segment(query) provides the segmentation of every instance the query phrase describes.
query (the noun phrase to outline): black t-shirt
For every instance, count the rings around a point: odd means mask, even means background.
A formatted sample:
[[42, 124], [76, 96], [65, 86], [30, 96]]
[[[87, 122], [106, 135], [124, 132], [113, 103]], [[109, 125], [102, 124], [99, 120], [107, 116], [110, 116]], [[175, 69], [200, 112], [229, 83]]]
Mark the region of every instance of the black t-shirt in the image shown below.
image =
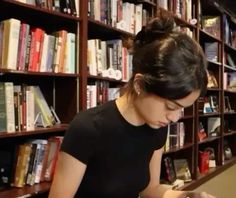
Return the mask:
[[88, 165], [84, 176], [76, 194], [75, 198], [93, 198], [137, 198], [140, 191], [141, 191], [148, 185], [149, 179], [149, 163], [154, 151], [161, 148], [165, 144], [167, 135], [167, 128], [153, 129], [145, 124], [141, 126], [133, 126], [126, 121], [120, 113], [116, 105], [115, 101], [111, 101], [105, 104], [77, 114], [73, 120], [64, 138], [62, 145], [61, 150], [71, 155], [82, 162]]

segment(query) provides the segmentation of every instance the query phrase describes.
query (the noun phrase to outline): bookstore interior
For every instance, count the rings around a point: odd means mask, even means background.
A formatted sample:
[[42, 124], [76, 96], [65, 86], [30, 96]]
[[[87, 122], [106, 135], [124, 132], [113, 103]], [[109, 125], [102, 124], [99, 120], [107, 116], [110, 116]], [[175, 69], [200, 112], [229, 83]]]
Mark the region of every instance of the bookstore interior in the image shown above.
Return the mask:
[[203, 49], [208, 62], [208, 78], [207, 93], [196, 101], [193, 106], [183, 109], [181, 120], [168, 126], [168, 135], [162, 159], [161, 182], [169, 185], [174, 189], [192, 190], [236, 163], [236, 30], [236, 10], [231, 10], [230, 1], [202, 0], [118, 0], [111, 1], [100, 0], [0, 0], [0, 197], [47, 196], [53, 176], [59, 150], [68, 125], [78, 111], [91, 108], [118, 97], [120, 88], [125, 85], [132, 73], [132, 54], [129, 43], [147, 22], [151, 18], [155, 17], [158, 9], [164, 10], [174, 16], [177, 30], [184, 32], [199, 42]]

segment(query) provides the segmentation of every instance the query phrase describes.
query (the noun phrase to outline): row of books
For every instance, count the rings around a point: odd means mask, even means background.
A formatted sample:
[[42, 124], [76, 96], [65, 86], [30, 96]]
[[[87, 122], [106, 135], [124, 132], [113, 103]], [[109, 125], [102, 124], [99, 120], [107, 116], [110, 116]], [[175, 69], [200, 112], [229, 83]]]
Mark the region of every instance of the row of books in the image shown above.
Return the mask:
[[113, 100], [119, 97], [120, 93], [120, 92], [119, 88], [113, 88], [109, 87], [109, 83], [108, 82], [100, 81], [96, 81], [95, 84], [91, 85], [87, 85], [87, 109], [94, 107], [95, 107], [106, 102], [110, 100]]
[[202, 16], [201, 17], [201, 27], [203, 30], [204, 31], [215, 37], [219, 39], [221, 39], [221, 20], [220, 16], [204, 15]]
[[142, 4], [136, 4], [128, 2], [123, 2], [123, 0], [114, 0], [110, 1], [104, 0], [88, 0], [88, 14], [92, 19], [100, 21], [104, 23], [131, 33], [136, 34], [140, 31], [143, 25], [145, 25], [149, 18], [148, 13], [149, 13], [145, 8], [144, 9]]
[[171, 188], [174, 189], [180, 188], [182, 186], [187, 182], [188, 182], [192, 181], [192, 177], [187, 159], [183, 158], [173, 158], [168, 156], [164, 156], [162, 160], [161, 182], [162, 183], [171, 185]]
[[205, 122], [199, 122], [198, 139], [200, 142], [206, 139], [211, 137], [215, 137], [220, 135], [220, 131], [221, 121], [220, 117], [208, 117]]
[[0, 132], [4, 132], [13, 133], [17, 131], [28, 130], [34, 130], [36, 126], [45, 127], [51, 126], [55, 125], [58, 118], [54, 110], [50, 108], [45, 99], [39, 86], [18, 85], [14, 85], [13, 82], [0, 82], [0, 110], [1, 114], [0, 119]]
[[199, 97], [199, 98], [197, 102], [198, 102], [198, 109], [199, 113], [205, 114], [206, 113], [219, 113], [219, 97], [216, 95], [207, 95], [209, 96]]
[[223, 17], [223, 22], [224, 38], [224, 42], [234, 48], [236, 48], [236, 28], [232, 26], [235, 26], [235, 24], [232, 25], [233, 21], [232, 23], [231, 20], [227, 17], [228, 16], [224, 14]]
[[157, 3], [158, 6], [165, 9], [170, 11], [180, 18], [181, 18], [186, 21], [191, 23], [192, 19], [193, 19], [192, 14], [192, 0], [158, 0]]
[[[226, 90], [235, 91], [236, 89], [236, 72], [234, 71], [236, 67], [236, 66], [230, 55], [225, 53], [226, 56], [224, 60], [226, 61], [224, 62], [230, 66], [229, 68], [228, 66], [226, 67], [233, 70], [230, 72], [224, 72], [223, 79], [223, 89]], [[214, 74], [214, 72], [210, 70], [208, 70], [208, 81], [207, 88], [219, 88], [218, 78], [216, 78], [216, 75], [218, 74]], [[214, 51], [217, 49], [215, 47], [219, 45], [215, 42], [216, 43], [211, 43], [212, 47], [212, 50], [215, 50], [211, 52], [208, 50], [210, 50], [209, 48], [207, 49], [205, 48], [206, 51], [205, 51], [207, 59], [211, 61], [216, 62], [218, 61], [218, 52]], [[214, 45], [217, 44], [216, 46]]]
[[131, 75], [132, 71], [132, 56], [129, 52], [127, 48], [123, 46], [122, 41], [121, 39], [103, 41], [99, 39], [90, 39], [89, 41], [88, 39], [87, 59], [89, 74], [97, 76], [100, 75], [104, 77], [112, 78], [117, 80], [128, 81]]
[[33, 5], [42, 8], [48, 9], [52, 11], [56, 11], [68, 14], [75, 16], [79, 16], [79, 1], [77, 0], [15, 0], [17, 1], [31, 5]]
[[207, 60], [215, 62], [219, 62], [219, 43], [217, 42], [205, 42], [204, 45], [204, 50]]
[[184, 146], [185, 140], [185, 127], [184, 122], [175, 122], [177, 123], [173, 123], [168, 126], [168, 133], [166, 143], [164, 149], [166, 151], [168, 151], [173, 148], [179, 148]]
[[223, 53], [224, 58], [223, 61], [224, 59], [224, 64], [227, 64], [225, 65], [230, 66], [234, 71], [236, 68], [235, 59], [233, 54], [227, 53], [229, 52], [224, 51], [224, 55]]
[[236, 72], [224, 72], [223, 79], [224, 82], [223, 85], [224, 90], [236, 91]]
[[[205, 42], [204, 45], [204, 50], [207, 60], [214, 62], [220, 62], [220, 44], [217, 42]], [[225, 64], [233, 68], [234, 69], [236, 68], [235, 59], [231, 54], [226, 51], [224, 51], [224, 64]]]
[[46, 33], [43, 29], [38, 27], [34, 27], [17, 19], [12, 18], [2, 21], [0, 24], [0, 58], [1, 64], [0, 68], [16, 70], [25, 71], [42, 72], [46, 72], [75, 73], [75, 66], [76, 68], [75, 59], [75, 41], [76, 37], [74, 33], [67, 32], [66, 30], [61, 30], [54, 32], [50, 34]]
[[[23, 187], [26, 185], [33, 185], [45, 181], [51, 181], [53, 177], [54, 172], [58, 155], [63, 138], [62, 136], [53, 136], [48, 139], [33, 139], [21, 144], [16, 145], [14, 149], [7, 149], [1, 148], [0, 153], [2, 154], [0, 159], [1, 163], [0, 164], [1, 168], [0, 179], [0, 185], [5, 186]], [[5, 157], [4, 159], [2, 155]]]

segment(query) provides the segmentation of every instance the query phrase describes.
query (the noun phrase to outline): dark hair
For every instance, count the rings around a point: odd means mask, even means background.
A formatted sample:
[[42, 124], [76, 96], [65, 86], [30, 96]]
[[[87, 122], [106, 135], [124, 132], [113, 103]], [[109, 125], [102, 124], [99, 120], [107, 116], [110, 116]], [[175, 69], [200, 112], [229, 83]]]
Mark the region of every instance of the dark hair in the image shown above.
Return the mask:
[[152, 93], [164, 98], [171, 99], [180, 99], [190, 94], [192, 91], [199, 90], [203, 93], [206, 91], [207, 83], [207, 65], [203, 51], [199, 44], [193, 39], [186, 34], [179, 31], [174, 31], [174, 19], [170, 15], [161, 13], [159, 17], [152, 19], [135, 37], [133, 45], [133, 74], [128, 84], [128, 91], [133, 94], [134, 93], [133, 84], [135, 74], [139, 73], [143, 74], [143, 78], [141, 82], [141, 88], [148, 93]]

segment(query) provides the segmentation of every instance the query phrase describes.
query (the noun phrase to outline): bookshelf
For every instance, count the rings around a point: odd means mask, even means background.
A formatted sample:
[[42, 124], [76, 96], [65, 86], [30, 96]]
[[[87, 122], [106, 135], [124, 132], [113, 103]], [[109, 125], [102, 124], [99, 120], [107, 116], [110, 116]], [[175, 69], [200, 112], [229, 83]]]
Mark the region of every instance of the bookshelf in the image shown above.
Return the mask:
[[[189, 190], [193, 189], [209, 179], [223, 171], [230, 166], [236, 163], [236, 125], [234, 121], [236, 116], [236, 107], [234, 103], [236, 94], [233, 90], [225, 89], [224, 73], [236, 71], [224, 54], [230, 54], [232, 58], [235, 57], [236, 51], [235, 47], [229, 42], [225, 40], [224, 24], [222, 22], [225, 15], [232, 29], [236, 26], [231, 19], [229, 13], [224, 11], [223, 5], [209, 3], [207, 0], [191, 0], [191, 7], [192, 11], [186, 15], [176, 12], [173, 6], [166, 3], [171, 1], [147, 0], [125, 0], [122, 2], [142, 6], [146, 20], [155, 16], [157, 8], [166, 9], [173, 14], [177, 24], [183, 32], [183, 28], [187, 28], [190, 33], [202, 46], [205, 51], [205, 43], [215, 43], [218, 47], [217, 60], [208, 59], [209, 69], [215, 76], [218, 86], [208, 88], [206, 96], [215, 96], [219, 107], [217, 111], [204, 113], [199, 111], [200, 106], [199, 102], [184, 110], [184, 115], [180, 121], [184, 123], [185, 129], [184, 145], [177, 147], [173, 147], [164, 152], [163, 157], [183, 158], [187, 159], [192, 177], [192, 181], [181, 187], [181, 189]], [[12, 82], [15, 84], [20, 84], [39, 85], [49, 105], [53, 106], [62, 123], [48, 128], [37, 128], [34, 130], [25, 130], [15, 133], [0, 132], [0, 143], [1, 147], [19, 144], [33, 138], [49, 138], [56, 135], [63, 135], [68, 127], [68, 124], [78, 111], [88, 109], [88, 89], [87, 85], [98, 85], [97, 83], [105, 84], [109, 88], [115, 88], [123, 86], [127, 81], [123, 79], [117, 79], [100, 75], [91, 75], [88, 66], [88, 41], [93, 39], [101, 41], [116, 40], [120, 40], [124, 43], [130, 38], [134, 38], [135, 32], [123, 28], [119, 21], [113, 21], [106, 17], [106, 21], [98, 20], [97, 15], [91, 6], [91, 1], [79, 1], [79, 16], [74, 16], [57, 11], [54, 11], [14, 0], [0, 0], [0, 22], [10, 18], [15, 18], [34, 26], [42, 28], [48, 33], [51, 33], [63, 29], [76, 34], [75, 63], [75, 73], [29, 71], [3, 68], [0, 64], [0, 82]], [[16, 197], [30, 194], [30, 196], [46, 196], [50, 186], [50, 182], [43, 182], [32, 186], [27, 185], [22, 188], [17, 188], [11, 187], [0, 190], [0, 197]], [[205, 174], [200, 174], [198, 169], [199, 151], [208, 147], [214, 147], [216, 158], [216, 167], [211, 169]], [[207, 129], [207, 119], [212, 118], [219, 117], [221, 121], [220, 130], [218, 136], [207, 138], [200, 142], [198, 141], [199, 122], [202, 122], [206, 131]], [[221, 20], [221, 36], [217, 37], [204, 30], [201, 25], [202, 15], [211, 15], [218, 16]], [[224, 146], [225, 139], [231, 149], [233, 156], [230, 160], [223, 160]], [[232, 111], [225, 110], [225, 97], [229, 101]], [[100, 104], [108, 99], [107, 98], [101, 101], [96, 101], [96, 104]], [[193, 18], [198, 20], [188, 20]]]
[[[0, 1], [0, 21], [2, 22], [10, 18], [14, 18], [20, 21], [20, 24], [24, 23], [29, 26], [29, 34], [34, 35], [30, 32], [34, 27], [44, 30], [44, 42], [47, 35], [56, 35], [56, 32], [63, 30], [75, 36], [75, 41], [74, 50], [72, 50], [72, 44], [70, 45], [71, 49], [70, 54], [73, 54], [70, 60], [75, 62], [73, 70], [67, 71], [65, 70], [58, 72], [53, 68], [47, 68], [47, 70], [41, 71], [40, 69], [30, 70], [26, 67], [22, 69], [17, 64], [14, 69], [11, 64], [8, 65], [4, 63], [1, 56], [0, 71], [0, 83], [11, 82], [15, 85], [39, 86], [48, 105], [53, 107], [62, 123], [53, 125], [45, 128], [41, 127], [37, 127], [28, 130], [23, 127], [18, 131], [13, 130], [12, 132], [1, 130], [0, 135], [0, 145], [1, 157], [3, 158], [2, 153], [7, 154], [3, 151], [9, 151], [13, 153], [11, 162], [16, 162], [17, 157], [13, 156], [16, 152], [17, 146], [34, 139], [49, 139], [56, 136], [63, 136], [68, 126], [68, 124], [79, 110], [79, 92], [80, 80], [79, 66], [83, 59], [78, 58], [80, 54], [83, 55], [81, 46], [83, 46], [83, 42], [80, 42], [80, 35], [83, 35], [82, 26], [83, 22], [80, 17], [71, 15], [57, 11], [53, 11], [45, 7], [41, 7], [34, 5], [28, 4], [23, 1], [7, 0]], [[0, 197], [14, 197], [25, 196], [46, 197], [50, 187], [50, 181], [45, 181], [32, 185], [23, 185], [25, 186], [20, 188], [14, 187], [10, 187], [9, 184], [0, 184]], [[18, 52], [15, 46], [9, 46], [9, 49]], [[13, 173], [15, 170], [14, 163], [10, 166]], [[3, 37], [4, 28], [0, 33]], [[23, 113], [21, 112], [21, 117], [23, 120]], [[2, 50], [2, 39], [0, 45]], [[33, 53], [28, 56], [34, 56]], [[23, 121], [18, 121], [22, 124]]]
[[[183, 185], [180, 189], [191, 190], [202, 184], [202, 183], [215, 176], [227, 168], [236, 163], [235, 152], [235, 125], [232, 120], [235, 120], [235, 110], [234, 106], [235, 96], [235, 91], [229, 84], [230, 78], [229, 73], [235, 72], [234, 59], [230, 60], [227, 55], [231, 57], [235, 57], [235, 49], [233, 37], [235, 28], [235, 22], [233, 14], [229, 12], [230, 9], [219, 1], [195, 0], [197, 1], [192, 1], [192, 17], [197, 19], [197, 24], [193, 25], [176, 15], [173, 11], [172, 5], [164, 5], [167, 10], [171, 9], [176, 19], [176, 23], [191, 28], [195, 33], [193, 34], [195, 39], [200, 43], [206, 55], [208, 63], [208, 70], [214, 77], [216, 83], [209, 85], [205, 97], [198, 100], [188, 112], [180, 121], [183, 121], [185, 125], [185, 136], [187, 133], [189, 137], [185, 137], [185, 141], [184, 146], [171, 148], [163, 154], [165, 156], [175, 158], [184, 158], [188, 160], [189, 166], [192, 176], [192, 181]], [[200, 160], [199, 152], [203, 151], [209, 147], [214, 149], [215, 157], [215, 167], [211, 167], [204, 173], [199, 172]], [[217, 133], [212, 135], [208, 134], [210, 130], [211, 122], [216, 122], [218, 120], [218, 126]], [[206, 133], [206, 137], [200, 141], [198, 135], [199, 132], [202, 128], [199, 123], [201, 123]], [[204, 19], [210, 17], [215, 24], [213, 27], [208, 28], [206, 23], [204, 24]], [[232, 157], [225, 157], [225, 145], [229, 146], [232, 153]], [[163, 1], [160, 1], [162, 7]], [[203, 108], [202, 102], [205, 104]], [[210, 104], [210, 110], [208, 108]]]

